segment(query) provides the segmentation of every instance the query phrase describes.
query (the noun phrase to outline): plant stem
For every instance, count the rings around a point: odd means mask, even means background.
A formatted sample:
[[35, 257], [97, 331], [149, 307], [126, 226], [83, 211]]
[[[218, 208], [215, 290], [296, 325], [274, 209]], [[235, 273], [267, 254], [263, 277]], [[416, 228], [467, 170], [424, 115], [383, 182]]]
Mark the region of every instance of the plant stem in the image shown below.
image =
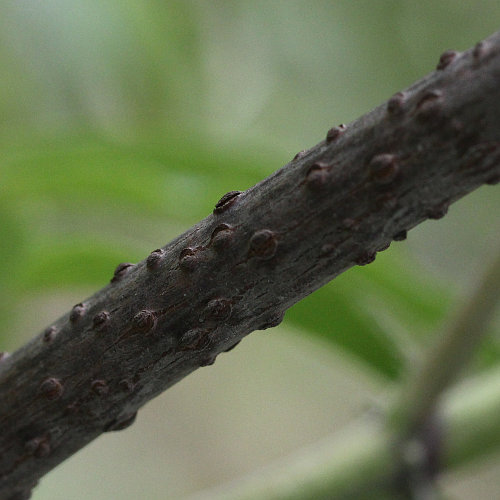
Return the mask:
[[442, 392], [455, 381], [460, 372], [468, 363], [474, 355], [483, 339], [492, 318], [500, 301], [500, 247], [494, 260], [487, 268], [481, 280], [471, 295], [467, 303], [463, 305], [449, 322], [442, 335], [437, 336], [435, 345], [429, 351], [427, 356], [423, 356], [421, 365], [412, 371], [408, 381], [403, 386], [400, 397], [391, 419], [391, 425], [395, 425], [401, 436], [409, 436], [422, 427], [435, 410]]

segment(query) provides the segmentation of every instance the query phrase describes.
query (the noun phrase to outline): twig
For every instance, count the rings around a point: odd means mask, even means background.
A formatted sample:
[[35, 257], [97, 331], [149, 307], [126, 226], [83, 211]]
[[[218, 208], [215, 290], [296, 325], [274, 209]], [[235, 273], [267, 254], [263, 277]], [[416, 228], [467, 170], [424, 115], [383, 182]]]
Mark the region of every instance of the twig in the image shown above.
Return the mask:
[[443, 56], [437, 70], [347, 127], [333, 127], [326, 139], [244, 193], [232, 192], [217, 203], [214, 213], [139, 264], [119, 266], [111, 284], [78, 305], [25, 346], [0, 363], [0, 428], [0, 499], [26, 496], [40, 477], [102, 433], [127, 427], [141, 406], [197, 368], [211, 364], [219, 353], [231, 348], [251, 331], [278, 325], [286, 309], [351, 266], [368, 264], [395, 239], [404, 239], [406, 232], [425, 219], [442, 217], [451, 203], [485, 183], [496, 184], [500, 177], [500, 36], [499, 32], [467, 52]]

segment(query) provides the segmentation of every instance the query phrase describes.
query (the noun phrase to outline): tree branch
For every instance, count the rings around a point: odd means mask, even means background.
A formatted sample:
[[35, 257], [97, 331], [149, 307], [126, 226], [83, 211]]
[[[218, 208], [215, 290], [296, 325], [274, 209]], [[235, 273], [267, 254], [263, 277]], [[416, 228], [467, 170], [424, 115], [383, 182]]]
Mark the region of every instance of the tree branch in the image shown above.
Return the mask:
[[0, 363], [1, 426], [0, 449], [0, 498], [26, 498], [40, 477], [103, 432], [127, 427], [141, 406], [197, 368], [213, 363], [218, 354], [235, 346], [249, 332], [278, 325], [286, 309], [355, 264], [366, 265], [394, 239], [403, 240], [407, 231], [425, 219], [442, 217], [451, 203], [485, 183], [498, 183], [500, 173], [500, 32], [465, 53], [444, 53], [437, 70], [347, 127], [333, 127], [324, 141], [295, 157], [290, 163], [244, 193], [232, 192], [221, 199], [211, 215], [137, 265], [119, 265], [111, 283], [54, 323], [39, 336]]
[[[449, 469], [486, 455], [497, 449], [500, 441], [500, 421], [497, 416], [500, 406], [500, 370], [492, 370], [472, 380], [468, 380], [446, 392], [447, 387], [474, 354], [485, 333], [500, 300], [500, 251], [492, 264], [487, 266], [484, 275], [464, 307], [451, 317], [443, 336], [438, 337], [436, 344], [423, 364], [412, 371], [410, 379], [397, 394], [396, 405], [388, 411], [389, 421], [372, 416], [361, 419], [353, 425], [294, 454], [233, 482], [192, 495], [189, 500], [200, 500], [212, 498], [238, 500], [261, 498], [268, 500], [300, 500], [304, 498], [357, 499], [401, 496], [393, 492], [402, 467], [418, 471], [428, 467], [428, 451], [422, 435], [430, 418], [434, 418], [438, 402], [440, 430], [446, 437], [446, 445], [440, 452], [441, 465]], [[424, 485], [428, 488], [435, 486], [430, 480], [410, 485], [416, 489]], [[430, 444], [439, 449], [441, 436], [430, 435], [439, 442]], [[402, 442], [395, 451], [395, 439]], [[396, 458], [400, 454], [400, 463]]]

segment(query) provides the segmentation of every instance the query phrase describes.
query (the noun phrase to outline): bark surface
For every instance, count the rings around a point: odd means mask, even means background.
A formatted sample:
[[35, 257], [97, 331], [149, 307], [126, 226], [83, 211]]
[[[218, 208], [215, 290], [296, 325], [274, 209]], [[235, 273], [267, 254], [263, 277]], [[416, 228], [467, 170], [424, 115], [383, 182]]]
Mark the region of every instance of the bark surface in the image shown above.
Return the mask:
[[27, 498], [39, 478], [105, 431], [121, 430], [133, 423], [137, 409], [199, 367], [212, 364], [219, 353], [227, 351], [253, 330], [277, 326], [289, 307], [352, 266], [368, 264], [394, 240], [404, 239], [407, 231], [426, 219], [443, 218], [450, 204], [483, 184], [496, 184], [500, 179], [500, 32], [463, 53], [445, 52], [435, 71], [353, 123], [332, 128], [321, 143], [297, 155], [291, 162], [245, 192], [230, 192], [218, 202], [212, 214], [139, 264], [119, 265], [109, 285], [76, 306], [17, 352], [0, 360], [0, 500]]

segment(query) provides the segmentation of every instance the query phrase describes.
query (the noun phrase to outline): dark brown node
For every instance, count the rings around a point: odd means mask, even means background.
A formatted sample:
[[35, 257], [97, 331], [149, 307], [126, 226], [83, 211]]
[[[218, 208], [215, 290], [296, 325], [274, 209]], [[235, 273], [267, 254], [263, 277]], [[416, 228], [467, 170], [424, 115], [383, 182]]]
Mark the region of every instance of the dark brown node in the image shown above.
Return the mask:
[[271, 314], [264, 319], [263, 323], [261, 323], [257, 329], [260, 330], [265, 330], [271, 328], [277, 327], [283, 321], [284, 317], [284, 312], [278, 311]]
[[150, 253], [150, 254], [147, 258], [146, 263], [147, 269], [152, 270], [157, 269], [161, 263], [164, 257], [165, 253], [166, 252], [162, 249], [157, 249]]
[[369, 163], [369, 168], [372, 179], [379, 184], [387, 184], [393, 181], [397, 176], [399, 169], [398, 163], [396, 155], [385, 153], [374, 156]]
[[121, 263], [115, 268], [113, 276], [110, 283], [114, 283], [120, 281], [131, 269], [134, 265], [135, 264], [129, 263]]
[[206, 318], [210, 320], [221, 321], [228, 319], [230, 317], [232, 310], [232, 305], [229, 299], [219, 297], [209, 301], [206, 308]]
[[488, 43], [485, 41], [479, 41], [475, 46], [473, 50], [473, 58], [474, 58], [476, 62], [478, 62], [486, 56], [488, 52]]
[[486, 179], [485, 184], [490, 185], [495, 185], [499, 183], [500, 181], [500, 174], [495, 174]]
[[108, 326], [109, 326], [110, 320], [110, 313], [107, 311], [102, 311], [98, 313], [93, 317], [93, 327], [95, 330], [102, 331]]
[[441, 54], [438, 64], [436, 68], [438, 70], [443, 70], [448, 66], [454, 61], [458, 54], [456, 51], [451, 50], [447, 50]]
[[294, 158], [292, 159], [295, 160], [299, 159], [303, 157], [304, 157], [307, 152], [307, 150], [302, 150], [295, 154]]
[[157, 324], [157, 316], [154, 311], [146, 310], [141, 310], [134, 316], [132, 321], [136, 331], [148, 334], [152, 332], [155, 328]]
[[45, 399], [50, 400], [55, 400], [59, 399], [62, 395], [64, 391], [64, 387], [60, 380], [56, 378], [52, 377], [48, 378], [42, 382], [39, 388], [39, 392]]
[[47, 343], [54, 341], [57, 335], [58, 331], [57, 327], [53, 326], [50, 326], [44, 330], [43, 337], [43, 341]]
[[241, 193], [241, 191], [230, 191], [221, 197], [221, 199], [217, 202], [213, 211], [214, 214], [219, 214], [225, 211], [231, 207], [234, 204], [238, 197]]
[[91, 383], [91, 389], [96, 395], [101, 396], [108, 394], [109, 390], [109, 388], [105, 380], [93, 380]]
[[387, 110], [388, 114], [392, 116], [396, 116], [401, 115], [404, 111], [406, 100], [406, 96], [404, 92], [398, 92], [392, 96], [389, 100], [387, 104]]
[[137, 415], [137, 411], [127, 416], [118, 418], [113, 420], [104, 427], [104, 432], [118, 431], [123, 430], [131, 426], [135, 422]]
[[339, 126], [333, 127], [332, 128], [328, 130], [326, 137], [326, 143], [330, 143], [337, 139], [340, 135], [342, 135], [346, 128], [346, 124], [340, 124]]
[[437, 220], [442, 218], [447, 214], [448, 210], [448, 206], [447, 204], [443, 204], [432, 208], [432, 209], [428, 210], [428, 211], [427, 215], [429, 219], [432, 219]]
[[214, 356], [210, 356], [202, 359], [200, 362], [199, 366], [202, 367], [210, 366], [214, 364], [217, 356], [215, 354]]
[[127, 379], [124, 379], [119, 382], [119, 386], [122, 391], [128, 393], [132, 392], [135, 386], [135, 384], [131, 381]]
[[330, 166], [324, 163], [316, 162], [308, 168], [306, 175], [306, 183], [309, 188], [315, 191], [324, 188], [328, 181], [328, 175], [330, 168]]
[[356, 258], [355, 263], [358, 265], [363, 266], [371, 263], [375, 260], [376, 256], [376, 252], [367, 252], [363, 254]]
[[441, 91], [437, 90], [431, 90], [425, 92], [418, 102], [416, 106], [416, 114], [419, 119], [423, 121], [437, 118], [441, 115], [443, 108], [443, 95]]
[[82, 317], [83, 317], [86, 311], [86, 305], [82, 303], [78, 303], [80, 304], [77, 304], [73, 307], [69, 317], [70, 322], [75, 323]]
[[250, 240], [248, 256], [251, 257], [255, 257], [262, 260], [268, 260], [274, 257], [278, 244], [276, 236], [274, 232], [268, 229], [263, 229], [255, 232], [252, 236]]
[[393, 238], [394, 241], [402, 241], [406, 239], [407, 237], [407, 232], [406, 230], [402, 230], [394, 235]]
[[211, 237], [210, 244], [213, 248], [217, 250], [221, 250], [230, 246], [232, 240], [234, 235], [234, 228], [228, 224], [223, 223], [218, 225], [213, 231]]
[[193, 248], [188, 247], [183, 249], [180, 253], [179, 258], [179, 266], [183, 271], [190, 272], [194, 271], [198, 266], [200, 262], [201, 258], [200, 253], [201, 250], [197, 247]]

